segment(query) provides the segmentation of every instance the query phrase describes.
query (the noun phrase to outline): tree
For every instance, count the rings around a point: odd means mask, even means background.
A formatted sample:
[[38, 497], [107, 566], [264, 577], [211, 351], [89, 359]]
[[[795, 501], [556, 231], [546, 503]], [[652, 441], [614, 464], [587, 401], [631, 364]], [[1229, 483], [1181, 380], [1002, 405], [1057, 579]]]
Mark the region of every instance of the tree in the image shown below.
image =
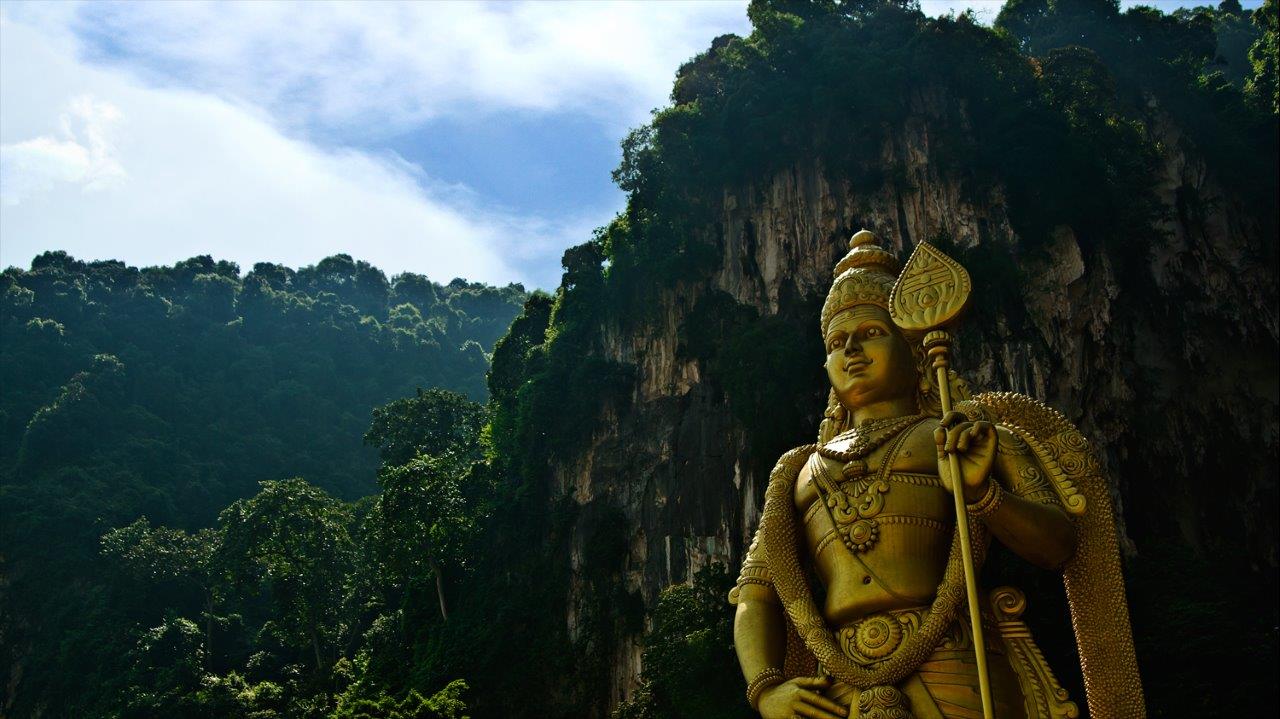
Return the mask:
[[422, 454], [442, 456], [448, 454], [457, 455], [458, 462], [477, 457], [479, 448], [478, 438], [486, 419], [484, 407], [459, 394], [439, 389], [418, 390], [416, 396], [395, 401], [374, 410], [372, 424], [364, 436], [365, 443], [379, 448], [384, 467], [403, 464]]
[[384, 467], [379, 476], [383, 491], [378, 500], [379, 529], [377, 535], [379, 556], [394, 582], [402, 587], [422, 577], [434, 578], [441, 619], [448, 619], [443, 575], [444, 567], [463, 564], [464, 552], [476, 523], [475, 508], [464, 501], [463, 486], [466, 469], [453, 455], [436, 456], [421, 454], [404, 464]]
[[351, 573], [355, 560], [355, 547], [349, 533], [350, 515], [345, 505], [300, 478], [261, 482], [262, 491], [251, 499], [238, 500], [218, 516], [224, 538], [218, 560], [230, 585], [240, 591], [267, 593], [274, 608], [271, 621], [264, 628], [288, 646], [312, 648], [317, 673], [328, 668], [327, 650], [337, 645], [352, 627]]
[[54, 401], [38, 410], [29, 421], [19, 446], [18, 473], [30, 477], [35, 476], [41, 469], [59, 461], [65, 463], [69, 457], [89, 458], [96, 452], [116, 445], [118, 441], [120, 412], [127, 405], [125, 393], [125, 366], [113, 355], [101, 354], [93, 357], [91, 367], [74, 375], [63, 387]]
[[643, 651], [641, 686], [632, 700], [620, 706], [614, 713], [614, 719], [683, 719], [687, 717], [701, 717], [723, 719], [746, 719], [754, 715], [743, 698], [741, 677], [733, 670], [736, 663], [732, 642], [732, 610], [723, 599], [734, 583], [722, 564], [714, 564], [697, 571], [691, 585], [675, 585], [663, 591], [654, 610], [652, 630], [646, 634]]
[[[0, 701], [11, 714], [92, 715], [113, 712], [128, 668], [120, 660], [137, 641], [132, 626], [153, 627], [177, 615], [197, 622], [210, 666], [239, 665], [256, 653], [278, 657], [245, 674], [283, 672], [292, 658], [273, 644], [275, 594], [260, 585], [230, 587], [214, 602], [203, 579], [144, 569], [215, 523], [221, 509], [260, 490], [259, 481], [301, 476], [336, 497], [351, 499], [376, 492], [377, 454], [360, 443], [373, 408], [421, 387], [443, 387], [483, 399], [488, 359], [483, 350], [517, 313], [523, 288], [493, 288], [464, 281], [442, 285], [418, 274], [406, 280], [394, 303], [382, 272], [349, 257], [335, 257], [301, 270], [260, 262], [242, 280], [239, 267], [204, 254], [170, 266], [135, 268], [113, 260], [86, 262], [56, 251], [36, 256], [29, 268], [0, 270], [0, 549], [6, 586], [0, 636]], [[208, 691], [234, 693], [238, 684], [229, 677]], [[92, 668], [85, 674], [63, 671], [67, 666]], [[128, 529], [119, 534], [102, 541], [114, 526]], [[244, 614], [244, 624], [219, 619]]]
[[332, 719], [467, 719], [465, 714], [467, 707], [461, 696], [469, 689], [464, 680], [454, 680], [432, 696], [426, 698], [416, 690], [410, 690], [400, 702], [385, 694], [373, 699], [358, 699], [342, 705], [332, 714]]
[[126, 716], [153, 719], [189, 713], [192, 697], [199, 688], [207, 660], [205, 648], [201, 644], [200, 630], [192, 621], [182, 618], [169, 618], [159, 625], [141, 632], [135, 647], [129, 654], [130, 664], [127, 689], [123, 698]]
[[222, 543], [222, 532], [214, 529], [203, 529], [193, 533], [165, 527], [152, 527], [147, 518], [143, 517], [131, 524], [108, 532], [102, 538], [102, 553], [119, 564], [136, 580], [155, 588], [165, 584], [177, 585], [180, 589], [197, 593], [201, 596], [201, 614], [205, 624], [202, 656], [207, 659], [212, 653], [214, 624], [219, 618], [215, 613], [218, 596], [218, 579], [215, 560]]
[[382, 463], [378, 478], [383, 490], [377, 501], [375, 534], [379, 556], [394, 585], [403, 587], [421, 577], [434, 578], [441, 618], [447, 620], [448, 612], [444, 586], [444, 568], [461, 565], [477, 520], [486, 510], [478, 487], [472, 486], [482, 473], [473, 470], [473, 464], [483, 457], [481, 435], [487, 419], [484, 407], [455, 393], [432, 389], [378, 408], [364, 442], [379, 447]]
[[1273, 116], [1280, 115], [1280, 84], [1277, 80], [1277, 65], [1280, 52], [1280, 29], [1278, 29], [1278, 0], [1265, 0], [1262, 6], [1253, 12], [1252, 21], [1262, 34], [1250, 48], [1248, 54], [1253, 70], [1252, 77], [1247, 81], [1246, 92], [1257, 106], [1269, 110]]

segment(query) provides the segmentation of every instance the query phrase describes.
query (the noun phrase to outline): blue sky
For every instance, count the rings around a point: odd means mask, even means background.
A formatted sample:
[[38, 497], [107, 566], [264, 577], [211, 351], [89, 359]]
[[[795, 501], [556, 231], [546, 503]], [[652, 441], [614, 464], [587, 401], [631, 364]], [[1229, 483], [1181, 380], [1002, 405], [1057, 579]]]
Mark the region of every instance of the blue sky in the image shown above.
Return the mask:
[[[245, 271], [260, 260], [303, 266], [340, 251], [371, 262], [390, 274], [413, 270], [445, 283], [453, 277], [554, 288], [564, 248], [584, 241], [623, 207], [624, 197], [609, 181], [623, 135], [665, 104], [676, 68], [722, 33], [748, 33], [744, 0], [716, 2], [512, 3], [32, 3], [0, 2], [0, 265], [26, 266], [38, 251], [61, 248], [82, 259], [115, 258], [137, 265], [169, 263], [202, 253], [238, 262]], [[1001, 2], [926, 2], [929, 15], [971, 7], [989, 23]], [[1190, 2], [1147, 2], [1169, 10]]]

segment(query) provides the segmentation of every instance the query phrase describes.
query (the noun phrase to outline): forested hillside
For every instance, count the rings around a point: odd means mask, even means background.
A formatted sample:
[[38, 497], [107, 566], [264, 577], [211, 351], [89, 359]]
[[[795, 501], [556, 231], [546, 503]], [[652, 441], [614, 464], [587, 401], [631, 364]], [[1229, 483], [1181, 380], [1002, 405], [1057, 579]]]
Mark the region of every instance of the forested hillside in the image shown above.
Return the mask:
[[[129, 577], [125, 566], [101, 556], [101, 536], [145, 516], [148, 523], [178, 531], [211, 527], [228, 504], [258, 493], [260, 481], [305, 478], [308, 492], [348, 501], [376, 492], [377, 453], [362, 442], [376, 407], [424, 388], [445, 388], [484, 402], [487, 355], [526, 299], [522, 286], [498, 288], [456, 280], [445, 286], [411, 273], [388, 278], [376, 268], [342, 254], [298, 270], [260, 263], [242, 277], [237, 265], [200, 256], [169, 267], [131, 268], [119, 262], [82, 262], [57, 251], [35, 257], [29, 270], [7, 269], [0, 277], [0, 502], [3, 507], [0, 557], [5, 699], [0, 714], [74, 716], [104, 711], [115, 701], [141, 626], [151, 627], [171, 613], [184, 611], [183, 596]], [[170, 547], [170, 574], [193, 559]]]

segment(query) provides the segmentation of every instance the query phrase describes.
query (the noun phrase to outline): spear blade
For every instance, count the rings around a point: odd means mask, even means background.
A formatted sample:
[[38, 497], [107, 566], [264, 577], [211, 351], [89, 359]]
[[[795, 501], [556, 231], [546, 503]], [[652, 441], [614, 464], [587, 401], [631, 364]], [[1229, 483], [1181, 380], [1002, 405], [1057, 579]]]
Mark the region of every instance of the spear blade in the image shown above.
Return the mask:
[[960, 264], [927, 242], [921, 242], [912, 253], [891, 292], [889, 300], [889, 312], [896, 325], [905, 330], [922, 332], [938, 329], [951, 323], [960, 315], [967, 304], [971, 291], [971, 281], [968, 273]]

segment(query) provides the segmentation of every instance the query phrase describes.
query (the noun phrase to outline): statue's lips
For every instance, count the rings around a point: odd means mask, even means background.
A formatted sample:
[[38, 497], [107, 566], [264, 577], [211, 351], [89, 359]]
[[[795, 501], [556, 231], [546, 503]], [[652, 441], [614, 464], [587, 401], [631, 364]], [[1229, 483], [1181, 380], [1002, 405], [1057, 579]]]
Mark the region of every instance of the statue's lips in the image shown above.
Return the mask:
[[846, 373], [864, 369], [871, 364], [871, 360], [867, 359], [855, 359], [846, 363], [845, 368]]

